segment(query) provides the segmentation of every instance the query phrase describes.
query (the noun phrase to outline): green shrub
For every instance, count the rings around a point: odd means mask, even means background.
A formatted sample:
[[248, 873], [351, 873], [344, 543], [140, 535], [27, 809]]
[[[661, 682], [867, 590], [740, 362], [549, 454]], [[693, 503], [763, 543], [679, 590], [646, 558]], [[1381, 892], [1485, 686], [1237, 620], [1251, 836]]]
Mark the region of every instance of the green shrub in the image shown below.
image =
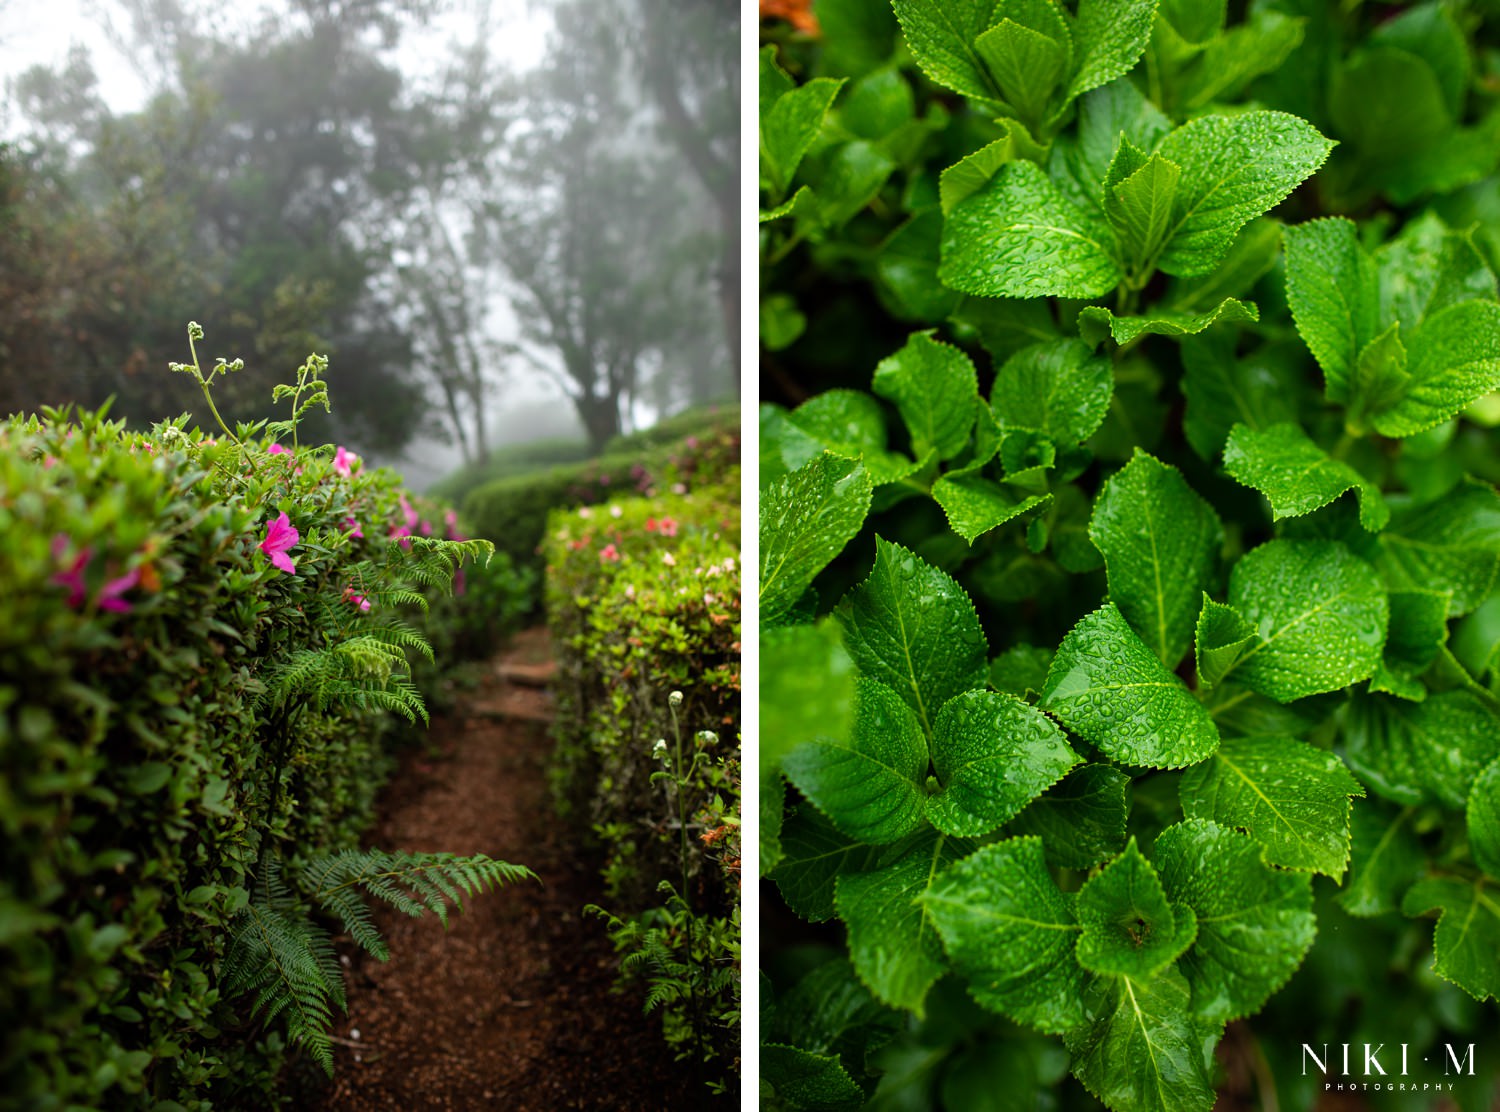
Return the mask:
[[665, 418], [648, 428], [616, 436], [605, 444], [602, 454], [606, 456], [627, 455], [685, 440], [690, 437], [697, 439], [714, 435], [727, 428], [739, 426], [739, 406], [737, 400], [727, 400], [721, 403], [694, 407]]
[[544, 471], [559, 465], [578, 463], [590, 458], [589, 444], [584, 440], [548, 439], [497, 448], [483, 462], [464, 466], [446, 475], [428, 487], [426, 493], [429, 497], [459, 504], [474, 489], [489, 482]]
[[[667, 1033], [682, 1054], [729, 1064], [737, 1059], [738, 955], [738, 748], [740, 649], [739, 493], [737, 484], [557, 511], [548, 522], [546, 598], [559, 669], [552, 776], [562, 814], [591, 825], [606, 846], [605, 877], [616, 941], [653, 984], [648, 1003], [667, 1007]], [[676, 731], [678, 717], [696, 731], [686, 740]], [[651, 903], [664, 882], [671, 890], [665, 903]], [[672, 691], [682, 695], [675, 715], [668, 699]]]
[[737, 425], [721, 425], [715, 432], [694, 438], [692, 444], [672, 443], [621, 455], [607, 455], [578, 464], [485, 484], [472, 491], [462, 503], [462, 520], [477, 535], [489, 538], [521, 567], [541, 568], [540, 548], [546, 529], [547, 516], [553, 509], [597, 503], [626, 491], [647, 494], [723, 481], [728, 468], [738, 466], [739, 434]]
[[1500, 194], [1495, 5], [1436, 2], [1391, 6], [1305, 2], [816, 0], [821, 36], [778, 25], [760, 60], [762, 424], [760, 442], [761, 866], [766, 886], [761, 1077], [766, 1110], [981, 1108], [1197, 1112], [1217, 1108], [1493, 1108], [1500, 1088], [1500, 492], [1500, 313], [1493, 256]]
[[[224, 998], [218, 971], [236, 916], [247, 906], [256, 863], [274, 852], [294, 874], [320, 852], [352, 844], [365, 825], [389, 762], [381, 740], [392, 709], [415, 714], [421, 705], [405, 679], [400, 647], [421, 639], [397, 614], [443, 551], [420, 535], [421, 518], [390, 471], [364, 471], [327, 448], [270, 454], [262, 443], [204, 436], [181, 418], [136, 435], [94, 413], [13, 419], [0, 429], [0, 728], [0, 1010], [8, 1019], [0, 1087], [8, 1106], [23, 1109], [270, 1106], [282, 1037], [246, 1021], [247, 1005]], [[272, 524], [283, 514], [299, 537], [279, 558], [294, 562], [291, 574], [272, 564]], [[329, 658], [348, 648], [349, 671], [340, 674]]]

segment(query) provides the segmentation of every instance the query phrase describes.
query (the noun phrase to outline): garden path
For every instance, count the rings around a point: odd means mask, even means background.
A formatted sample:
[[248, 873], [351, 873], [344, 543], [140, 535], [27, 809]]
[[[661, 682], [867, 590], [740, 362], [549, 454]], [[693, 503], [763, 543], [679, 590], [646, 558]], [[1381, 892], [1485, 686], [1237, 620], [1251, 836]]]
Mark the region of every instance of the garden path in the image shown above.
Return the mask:
[[543, 686], [552, 668], [545, 629], [525, 631], [486, 671], [477, 691], [463, 696], [453, 714], [434, 720], [429, 751], [408, 756], [385, 794], [369, 844], [419, 851], [481, 852], [532, 868], [542, 880], [475, 897], [445, 930], [431, 915], [415, 921], [386, 908], [376, 914], [393, 956], [384, 964], [341, 945], [340, 954], [351, 954], [348, 1018], [336, 1028], [336, 1077], [320, 1094], [295, 1100], [297, 1107], [327, 1112], [434, 1109], [695, 1109], [707, 1107], [706, 1091], [673, 1067], [656, 1019], [642, 1016], [638, 997], [613, 994], [615, 959], [600, 922], [580, 914], [585, 904], [602, 900], [596, 862], [552, 813], [546, 775], [550, 697]]

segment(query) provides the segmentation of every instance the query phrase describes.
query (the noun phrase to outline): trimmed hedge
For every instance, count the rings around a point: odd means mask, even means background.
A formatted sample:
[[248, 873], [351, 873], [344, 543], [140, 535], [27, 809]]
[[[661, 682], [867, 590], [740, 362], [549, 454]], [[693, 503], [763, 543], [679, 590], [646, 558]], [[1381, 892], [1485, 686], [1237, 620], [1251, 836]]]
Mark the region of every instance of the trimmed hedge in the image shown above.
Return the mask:
[[737, 427], [739, 420], [738, 400], [727, 400], [723, 403], [694, 407], [665, 418], [648, 428], [616, 436], [606, 443], [601, 454], [606, 456], [637, 455], [645, 451], [692, 438], [697, 439], [711, 437], [728, 428]]
[[[735, 469], [724, 485], [555, 512], [549, 521], [546, 545], [548, 617], [559, 667], [552, 775], [560, 811], [576, 821], [589, 823], [606, 848], [604, 874], [613, 912], [633, 914], [694, 963], [732, 973], [706, 1000], [699, 985], [700, 1033], [688, 1031], [685, 1001], [669, 1012], [668, 1035], [684, 1056], [689, 1039], [703, 1038], [705, 1058], [733, 1062], [738, 1056], [738, 826], [740, 686], [740, 496]], [[676, 747], [668, 694], [682, 692], [683, 764], [692, 766], [681, 802], [691, 837], [688, 860], [682, 862], [677, 800], [671, 787], [654, 778]], [[667, 908], [649, 912], [662, 881], [678, 887], [687, 873], [693, 926]], [[640, 935], [615, 922], [617, 946], [639, 945]], [[694, 765], [687, 753], [702, 754]]]
[[553, 509], [595, 504], [624, 493], [653, 494], [659, 491], [686, 490], [707, 483], [723, 481], [728, 468], [736, 466], [739, 456], [739, 431], [736, 424], [717, 424], [688, 441], [669, 443], [643, 454], [637, 449], [622, 455], [607, 455], [579, 464], [487, 483], [473, 490], [463, 501], [463, 519], [478, 535], [489, 538], [519, 566], [541, 569], [542, 561], [540, 548], [547, 529], [547, 516]]
[[[302, 705], [293, 713], [290, 751], [280, 753], [256, 706], [268, 680], [297, 653], [326, 647], [330, 633], [376, 632], [397, 611], [392, 591], [427, 546], [402, 535], [443, 530], [406, 497], [392, 472], [352, 470], [324, 449], [274, 455], [252, 442], [246, 458], [237, 445], [187, 430], [185, 416], [141, 435], [88, 413], [12, 420], [0, 429], [0, 862], [0, 1012], [7, 1020], [0, 1066], [0, 1106], [17, 1109], [270, 1107], [284, 1051], [280, 1037], [248, 1022], [249, 1002], [221, 1000], [216, 979], [229, 921], [247, 899], [247, 879], [266, 845], [280, 844], [289, 869], [313, 852], [355, 843], [390, 763], [382, 739], [390, 719], [373, 696], [321, 711]], [[298, 534], [291, 575], [273, 565], [264, 547], [269, 524], [283, 512]]]
[[426, 493], [432, 498], [459, 503], [473, 490], [486, 483], [547, 470], [555, 466], [580, 463], [590, 458], [590, 448], [586, 440], [548, 439], [497, 448], [482, 462], [461, 467], [431, 484]]

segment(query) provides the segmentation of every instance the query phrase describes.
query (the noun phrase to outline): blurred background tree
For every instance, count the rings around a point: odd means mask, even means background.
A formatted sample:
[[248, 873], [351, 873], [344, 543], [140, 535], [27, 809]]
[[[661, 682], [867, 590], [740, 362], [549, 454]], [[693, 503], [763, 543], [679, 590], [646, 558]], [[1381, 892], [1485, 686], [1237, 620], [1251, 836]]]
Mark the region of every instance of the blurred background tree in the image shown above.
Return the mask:
[[114, 395], [114, 412], [138, 424], [194, 408], [191, 384], [163, 369], [184, 354], [186, 320], [199, 319], [208, 331], [206, 357], [242, 355], [253, 372], [229, 380], [228, 408], [240, 419], [269, 415], [269, 383], [315, 350], [329, 354], [335, 413], [314, 433], [387, 458], [421, 443], [476, 464], [505, 439], [507, 407], [566, 396], [590, 445], [685, 405], [737, 395], [737, 6], [730, 0], [557, 0], [529, 8], [530, 25], [546, 27], [545, 45], [519, 57], [509, 23], [481, 0], [285, 0], [246, 15], [184, 0], [108, 0], [95, 10], [146, 92], [139, 107], [120, 108], [102, 95], [95, 55], [77, 45], [58, 62], [28, 65], [13, 34], [0, 38], [0, 67], [8, 73], [0, 149], [0, 413], [74, 401], [94, 407]]

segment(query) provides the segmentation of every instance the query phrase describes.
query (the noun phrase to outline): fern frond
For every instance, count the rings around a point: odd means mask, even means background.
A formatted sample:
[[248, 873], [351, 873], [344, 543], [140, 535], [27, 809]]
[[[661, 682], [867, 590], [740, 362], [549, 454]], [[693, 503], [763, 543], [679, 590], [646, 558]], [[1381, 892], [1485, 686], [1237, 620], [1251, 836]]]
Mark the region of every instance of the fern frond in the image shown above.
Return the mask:
[[330, 1034], [334, 1008], [347, 1009], [343, 981], [328, 935], [300, 913], [280, 877], [277, 861], [270, 859], [264, 864], [254, 899], [229, 923], [230, 941], [221, 970], [221, 982], [226, 995], [253, 994], [252, 1013], [268, 1023], [282, 1017], [289, 1040], [305, 1047], [331, 1077], [333, 1067]]
[[407, 623], [398, 619], [391, 619], [379, 625], [373, 625], [366, 630], [367, 635], [372, 636], [391, 646], [414, 650], [427, 659], [430, 664], [435, 661], [432, 647], [424, 635]]

